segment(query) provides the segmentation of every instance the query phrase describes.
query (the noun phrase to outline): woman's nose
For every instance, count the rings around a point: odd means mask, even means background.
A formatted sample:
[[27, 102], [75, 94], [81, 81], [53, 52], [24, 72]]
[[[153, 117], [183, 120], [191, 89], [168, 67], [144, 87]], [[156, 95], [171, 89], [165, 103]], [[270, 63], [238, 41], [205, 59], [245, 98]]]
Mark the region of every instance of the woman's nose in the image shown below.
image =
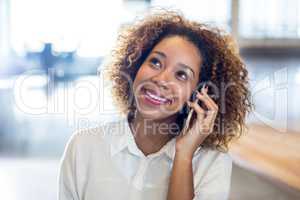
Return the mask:
[[169, 89], [168, 88], [168, 85], [170, 81], [169, 79], [170, 77], [170, 72], [167, 72], [167, 70], [163, 70], [165, 71], [162, 71], [154, 76], [152, 79], [153, 82], [160, 87], [161, 87], [165, 90]]

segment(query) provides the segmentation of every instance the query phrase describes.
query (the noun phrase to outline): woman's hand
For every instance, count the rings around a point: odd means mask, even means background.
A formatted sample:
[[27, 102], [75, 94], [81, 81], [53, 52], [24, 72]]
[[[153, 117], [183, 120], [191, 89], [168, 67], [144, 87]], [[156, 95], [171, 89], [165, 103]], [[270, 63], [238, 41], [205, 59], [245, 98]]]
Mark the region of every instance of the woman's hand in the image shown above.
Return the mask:
[[[202, 142], [203, 142], [208, 135], [213, 131], [214, 125], [215, 120], [218, 112], [218, 107], [216, 103], [211, 99], [207, 93], [208, 89], [203, 87], [201, 90], [201, 93], [197, 91], [197, 99], [193, 102], [188, 101], [187, 104], [196, 112], [197, 116], [193, 125], [190, 129], [186, 132], [181, 133], [176, 139], [176, 153], [184, 154], [184, 158], [187, 156], [192, 159], [194, 153]], [[207, 108], [202, 108], [198, 103], [198, 100], [202, 101]]]

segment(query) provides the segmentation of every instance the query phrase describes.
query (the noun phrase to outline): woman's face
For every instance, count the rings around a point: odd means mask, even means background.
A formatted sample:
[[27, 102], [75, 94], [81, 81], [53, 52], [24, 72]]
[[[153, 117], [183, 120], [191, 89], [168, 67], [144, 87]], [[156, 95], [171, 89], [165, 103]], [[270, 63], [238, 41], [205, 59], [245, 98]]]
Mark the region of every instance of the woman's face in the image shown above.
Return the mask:
[[179, 36], [166, 37], [158, 43], [154, 47], [139, 69], [133, 84], [134, 97], [137, 104], [137, 108], [139, 112], [143, 117], [151, 119], [163, 119], [176, 114], [190, 97], [194, 89], [196, 88], [199, 78], [201, 59], [200, 53], [196, 46], [191, 42]]

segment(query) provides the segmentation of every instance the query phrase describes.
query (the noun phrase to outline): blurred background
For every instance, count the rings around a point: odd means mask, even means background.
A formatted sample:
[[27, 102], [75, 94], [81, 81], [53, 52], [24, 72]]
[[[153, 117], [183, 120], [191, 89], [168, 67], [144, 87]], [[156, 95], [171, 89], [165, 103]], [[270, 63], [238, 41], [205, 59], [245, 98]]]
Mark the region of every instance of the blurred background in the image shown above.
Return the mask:
[[117, 113], [111, 102], [109, 83], [104, 82], [101, 77], [101, 67], [105, 58], [114, 44], [120, 26], [130, 22], [152, 7], [161, 7], [181, 10], [188, 18], [218, 26], [233, 34], [238, 42], [242, 56], [250, 73], [252, 98], [256, 106], [254, 111], [247, 120], [250, 132], [232, 144], [230, 153], [234, 160], [230, 200], [270, 199], [275, 200], [300, 199], [300, 105], [300, 19], [300, 0], [212, 0], [208, 1], [186, 0], [113, 0], [109, 1], [87, 0], [0, 0], [0, 195], [0, 199], [11, 200], [56, 200], [59, 162], [66, 144], [74, 129], [93, 126], [117, 118]]

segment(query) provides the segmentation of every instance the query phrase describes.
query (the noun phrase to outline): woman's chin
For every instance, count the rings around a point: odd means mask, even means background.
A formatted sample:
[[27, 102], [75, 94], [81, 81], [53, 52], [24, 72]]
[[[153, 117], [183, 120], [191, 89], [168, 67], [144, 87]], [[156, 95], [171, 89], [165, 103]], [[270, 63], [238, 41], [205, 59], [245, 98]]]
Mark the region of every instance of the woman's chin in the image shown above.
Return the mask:
[[142, 107], [144, 108], [138, 108], [139, 112], [143, 118], [154, 120], [164, 119], [174, 115], [176, 112], [168, 110], [162, 108], [152, 109], [146, 108]]

